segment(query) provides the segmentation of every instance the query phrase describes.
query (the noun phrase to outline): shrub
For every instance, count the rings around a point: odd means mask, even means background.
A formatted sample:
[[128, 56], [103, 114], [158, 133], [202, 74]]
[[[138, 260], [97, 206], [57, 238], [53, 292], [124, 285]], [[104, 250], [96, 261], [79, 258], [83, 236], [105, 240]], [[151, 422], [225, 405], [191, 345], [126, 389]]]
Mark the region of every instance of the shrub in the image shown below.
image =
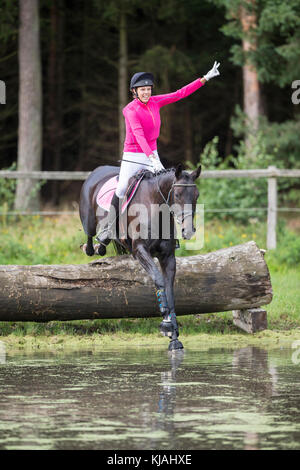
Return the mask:
[[[231, 219], [245, 223], [252, 217], [261, 220], [265, 219], [268, 202], [267, 185], [267, 178], [252, 179], [248, 178], [218, 179], [199, 179], [198, 181], [200, 196], [199, 201], [205, 205], [205, 217], [208, 221], [213, 218], [226, 219]], [[201, 155], [197, 166], [201, 163], [203, 170], [250, 169], [261, 169], [273, 165], [281, 168], [285, 165], [278, 157], [278, 150], [275, 146], [272, 151], [268, 150], [264, 133], [260, 131], [255, 135], [250, 136], [251, 150], [251, 159], [248, 155], [246, 146], [242, 140], [240, 143], [237, 156], [230, 155], [223, 160], [220, 156], [218, 150], [218, 136], [214, 137], [205, 147]], [[294, 183], [287, 179], [278, 179], [279, 206], [283, 200], [287, 200], [286, 192]], [[194, 165], [188, 165], [194, 169]], [[215, 210], [217, 212], [209, 212]]]

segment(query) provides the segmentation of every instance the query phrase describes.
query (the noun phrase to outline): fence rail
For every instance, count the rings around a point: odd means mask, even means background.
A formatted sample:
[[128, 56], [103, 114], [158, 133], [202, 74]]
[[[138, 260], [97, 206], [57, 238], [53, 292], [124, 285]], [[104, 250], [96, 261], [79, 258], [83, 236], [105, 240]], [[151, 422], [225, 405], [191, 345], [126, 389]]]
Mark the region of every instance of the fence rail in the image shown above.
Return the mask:
[[[207, 209], [206, 212], [218, 212], [259, 211], [267, 211], [267, 249], [276, 249], [276, 238], [277, 212], [300, 212], [300, 208], [278, 208], [277, 201], [277, 178], [300, 178], [300, 170], [279, 169], [274, 166], [270, 166], [266, 169], [236, 170], [209, 170], [201, 172], [201, 178], [207, 179], [226, 178], [230, 179], [237, 178], [266, 178], [268, 181], [268, 208], [247, 208]], [[89, 176], [90, 172], [76, 171], [16, 171], [0, 170], [0, 178], [19, 179], [50, 180], [84, 180]], [[76, 214], [76, 212], [55, 212], [45, 211], [43, 212], [6, 212], [6, 215], [45, 215]]]
[[[300, 178], [300, 170], [280, 169], [274, 167], [270, 167], [267, 169], [239, 170], [208, 170], [201, 172], [201, 178], [244, 178], [279, 178], [283, 177], [292, 178]], [[85, 180], [91, 172], [75, 171], [32, 171], [28, 172], [22, 171], [16, 171], [0, 170], [0, 178], [19, 179], [57, 180]]]

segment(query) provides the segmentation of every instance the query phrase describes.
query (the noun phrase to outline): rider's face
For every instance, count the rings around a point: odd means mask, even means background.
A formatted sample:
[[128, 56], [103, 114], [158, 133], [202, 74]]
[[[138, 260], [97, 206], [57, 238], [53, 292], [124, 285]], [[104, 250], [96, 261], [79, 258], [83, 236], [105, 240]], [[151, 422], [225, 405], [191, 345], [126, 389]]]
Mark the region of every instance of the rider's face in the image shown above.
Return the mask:
[[137, 87], [137, 94], [139, 99], [145, 104], [148, 102], [151, 96], [152, 92], [152, 87], [150, 86], [145, 86], [141, 87]]

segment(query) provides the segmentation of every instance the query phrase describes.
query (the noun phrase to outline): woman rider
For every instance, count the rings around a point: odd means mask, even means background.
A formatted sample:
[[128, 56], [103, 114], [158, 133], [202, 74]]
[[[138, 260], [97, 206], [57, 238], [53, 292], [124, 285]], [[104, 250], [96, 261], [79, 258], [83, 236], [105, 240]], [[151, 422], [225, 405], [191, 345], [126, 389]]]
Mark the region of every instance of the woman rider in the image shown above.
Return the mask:
[[220, 63], [215, 62], [211, 70], [201, 78], [199, 78], [173, 93], [152, 96], [154, 81], [153, 74], [146, 72], [135, 73], [132, 78], [130, 84], [130, 89], [133, 95], [133, 99], [123, 110], [126, 127], [126, 134], [124, 146], [123, 160], [120, 168], [119, 179], [116, 191], [113, 197], [108, 218], [108, 225], [97, 238], [101, 245], [99, 249], [99, 254], [104, 255], [106, 251], [106, 247], [112, 237], [113, 231], [112, 227], [117, 218], [119, 210], [119, 203], [125, 195], [129, 180], [138, 170], [146, 168], [153, 172], [158, 172], [164, 168], [160, 161], [157, 151], [157, 139], [159, 136], [161, 120], [160, 119], [160, 108], [166, 105], [180, 100], [188, 96], [193, 93], [205, 84], [205, 82], [216, 76], [220, 75], [218, 68]]

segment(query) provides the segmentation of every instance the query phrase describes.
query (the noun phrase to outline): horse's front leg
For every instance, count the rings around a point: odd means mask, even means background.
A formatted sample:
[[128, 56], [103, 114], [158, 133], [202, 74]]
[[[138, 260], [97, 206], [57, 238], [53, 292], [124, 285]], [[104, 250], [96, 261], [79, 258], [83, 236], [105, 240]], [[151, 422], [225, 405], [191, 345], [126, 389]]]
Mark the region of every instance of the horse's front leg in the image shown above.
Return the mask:
[[164, 277], [160, 271], [157, 267], [149, 252], [144, 245], [145, 244], [133, 242], [133, 254], [135, 258], [139, 260], [139, 261], [142, 266], [150, 276], [154, 282], [156, 289], [156, 293], [159, 306], [161, 312], [163, 316], [168, 316], [169, 312], [169, 308], [166, 294], [165, 289]]
[[171, 341], [169, 345], [169, 350], [178, 349], [182, 349], [183, 347], [182, 343], [178, 340], [179, 332], [175, 310], [174, 289], [174, 283], [176, 271], [176, 259], [174, 253], [172, 253], [159, 257], [159, 260], [163, 275], [164, 279], [166, 293], [168, 305], [170, 310], [168, 314], [163, 316], [163, 320], [160, 326], [161, 332], [166, 335], [170, 337]]

